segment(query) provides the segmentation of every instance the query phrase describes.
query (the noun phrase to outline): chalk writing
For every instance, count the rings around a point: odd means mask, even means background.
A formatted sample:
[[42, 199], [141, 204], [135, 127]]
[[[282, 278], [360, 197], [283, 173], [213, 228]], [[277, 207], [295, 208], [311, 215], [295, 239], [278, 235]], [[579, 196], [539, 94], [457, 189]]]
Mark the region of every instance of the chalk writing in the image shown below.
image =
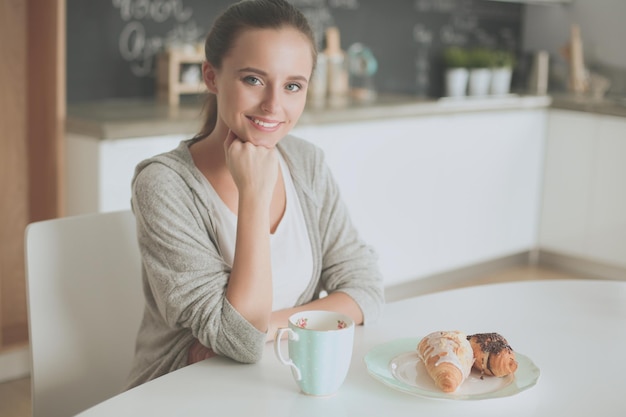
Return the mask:
[[415, 0], [414, 7], [416, 11], [421, 12], [427, 12], [448, 13], [452, 12], [457, 6], [456, 0]]
[[329, 0], [329, 6], [333, 8], [342, 8], [350, 10], [355, 10], [359, 9], [359, 0]]
[[324, 33], [327, 28], [336, 24], [332, 14], [331, 9], [359, 10], [360, 6], [360, 0], [291, 0], [291, 3], [301, 11], [307, 19], [315, 37], [318, 47], [322, 46], [324, 37]]
[[452, 25], [446, 24], [440, 28], [439, 35], [440, 40], [442, 44], [447, 45], [452, 45], [463, 46], [467, 44], [469, 37], [467, 33], [459, 31]]
[[433, 35], [432, 31], [427, 28], [424, 24], [418, 23], [414, 25], [413, 34], [414, 41], [418, 44], [426, 45], [430, 45], [433, 40]]
[[[182, 0], [112, 0], [113, 6], [119, 9], [121, 19], [126, 23], [119, 36], [118, 46], [120, 54], [124, 60], [130, 64], [130, 69], [134, 75], [139, 77], [152, 76], [154, 68], [154, 58], [158, 52], [167, 47], [197, 42], [204, 33], [203, 29], [199, 27], [192, 18], [193, 10], [189, 7], [185, 7]], [[143, 22], [153, 22], [161, 24], [171, 19], [174, 23], [174, 27], [163, 35], [149, 35]]]
[[113, 6], [119, 8], [121, 17], [124, 21], [148, 19], [157, 22], [163, 22], [171, 17], [180, 22], [188, 21], [192, 16], [193, 12], [191, 8], [185, 8], [181, 0], [112, 0]]
[[322, 8], [326, 6], [326, 0], [291, 0], [290, 2], [295, 6], [299, 8], [301, 7], [318, 8]]

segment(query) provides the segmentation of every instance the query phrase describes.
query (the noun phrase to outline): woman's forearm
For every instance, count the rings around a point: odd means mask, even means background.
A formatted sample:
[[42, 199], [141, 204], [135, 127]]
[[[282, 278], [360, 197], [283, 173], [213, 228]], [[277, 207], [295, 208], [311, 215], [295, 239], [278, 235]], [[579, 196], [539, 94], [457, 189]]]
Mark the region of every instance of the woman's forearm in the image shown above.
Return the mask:
[[244, 196], [239, 201], [238, 222], [234, 259], [226, 293], [227, 299], [238, 312], [260, 331], [265, 332], [268, 328], [270, 318], [272, 302], [272, 281], [270, 247], [269, 220], [269, 205], [252, 198], [248, 200]]
[[364, 320], [363, 314], [359, 306], [348, 294], [341, 292], [333, 292], [325, 297], [318, 299], [306, 304], [292, 308], [280, 310], [272, 312], [271, 317], [267, 341], [273, 340], [276, 330], [281, 327], [286, 327], [288, 323], [288, 318], [293, 314], [300, 311], [311, 310], [319, 310], [332, 311], [344, 314], [353, 319], [356, 325], [362, 324]]

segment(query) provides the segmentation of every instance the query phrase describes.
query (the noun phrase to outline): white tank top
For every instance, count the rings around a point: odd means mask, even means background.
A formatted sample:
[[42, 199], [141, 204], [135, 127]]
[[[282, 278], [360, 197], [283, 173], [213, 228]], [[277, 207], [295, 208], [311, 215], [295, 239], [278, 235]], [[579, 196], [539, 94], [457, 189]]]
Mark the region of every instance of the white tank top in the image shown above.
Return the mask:
[[[286, 194], [286, 206], [284, 214], [274, 233], [270, 237], [272, 279], [273, 283], [273, 311], [293, 307], [310, 282], [313, 268], [312, 251], [303, 213], [289, 170], [280, 152], [279, 158]], [[218, 232], [218, 245], [226, 263], [232, 266], [234, 258], [237, 223], [237, 216], [228, 208], [224, 202], [220, 199], [217, 205], [218, 209], [216, 215], [215, 221]], [[217, 194], [205, 177], [205, 185], [211, 189], [213, 194]]]

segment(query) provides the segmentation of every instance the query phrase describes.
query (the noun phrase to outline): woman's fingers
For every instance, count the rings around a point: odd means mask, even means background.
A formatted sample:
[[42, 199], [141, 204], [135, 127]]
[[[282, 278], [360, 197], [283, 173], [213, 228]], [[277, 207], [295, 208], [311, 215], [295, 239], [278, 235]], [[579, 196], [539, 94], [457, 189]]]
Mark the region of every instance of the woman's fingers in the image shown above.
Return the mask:
[[265, 200], [270, 199], [273, 193], [278, 176], [278, 158], [276, 149], [257, 146], [248, 141], [243, 141], [230, 129], [224, 141], [224, 147], [226, 164], [240, 193], [252, 193]]

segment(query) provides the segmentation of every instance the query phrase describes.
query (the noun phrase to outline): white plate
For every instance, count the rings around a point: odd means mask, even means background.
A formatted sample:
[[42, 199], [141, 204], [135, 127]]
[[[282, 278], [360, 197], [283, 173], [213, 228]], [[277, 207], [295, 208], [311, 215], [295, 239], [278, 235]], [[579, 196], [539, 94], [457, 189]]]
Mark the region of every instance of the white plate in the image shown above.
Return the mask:
[[377, 380], [397, 390], [419, 396], [431, 398], [457, 400], [478, 400], [503, 397], [514, 395], [535, 385], [540, 374], [539, 370], [529, 358], [515, 351], [518, 368], [515, 374], [502, 378], [485, 376], [481, 379], [480, 373], [473, 370], [467, 380], [453, 393], [445, 393], [436, 387], [433, 380], [427, 373], [423, 363], [418, 357], [416, 348], [421, 338], [408, 338], [395, 340], [378, 346], [369, 351], [364, 359], [369, 373]]

